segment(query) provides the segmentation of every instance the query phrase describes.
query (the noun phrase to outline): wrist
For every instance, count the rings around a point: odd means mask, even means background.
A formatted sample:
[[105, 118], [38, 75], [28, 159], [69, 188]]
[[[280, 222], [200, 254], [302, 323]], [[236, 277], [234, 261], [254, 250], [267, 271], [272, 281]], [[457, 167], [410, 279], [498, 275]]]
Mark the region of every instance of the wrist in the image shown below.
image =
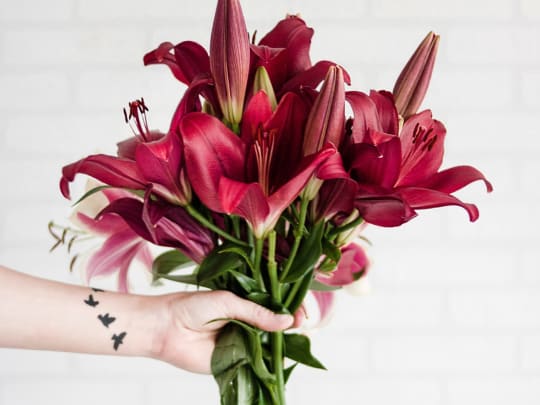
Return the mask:
[[167, 312], [164, 303], [164, 296], [139, 296], [133, 296], [133, 309], [130, 329], [133, 337], [137, 341], [129, 355], [142, 357], [157, 358], [157, 355], [161, 350], [164, 333], [163, 332], [163, 325], [166, 324]]

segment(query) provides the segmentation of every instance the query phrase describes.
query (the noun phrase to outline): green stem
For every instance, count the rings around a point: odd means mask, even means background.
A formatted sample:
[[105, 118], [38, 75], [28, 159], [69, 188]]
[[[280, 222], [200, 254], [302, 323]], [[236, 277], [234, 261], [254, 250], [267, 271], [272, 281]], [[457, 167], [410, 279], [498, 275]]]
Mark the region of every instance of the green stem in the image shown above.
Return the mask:
[[254, 277], [260, 287], [261, 291], [266, 291], [264, 283], [261, 272], [261, 263], [264, 239], [260, 238], [256, 238], [255, 243], [255, 247], [254, 270]]
[[354, 228], [359, 225], [363, 222], [363, 218], [362, 217], [358, 217], [358, 218], [351, 222], [340, 227], [338, 227], [329, 232], [329, 236], [336, 236], [343, 232], [344, 232], [350, 229]]
[[[276, 390], [280, 405], [285, 405], [285, 387], [284, 376], [283, 353], [283, 332], [274, 332], [271, 334], [272, 356], [272, 365], [273, 371], [276, 377], [276, 381], [277, 385]], [[272, 297], [274, 301], [280, 303], [282, 298], [281, 295], [281, 288], [277, 274], [277, 264], [275, 260], [276, 242], [276, 231], [271, 231], [268, 237], [268, 256], [267, 265], [271, 288]]]
[[233, 216], [231, 218], [233, 226], [234, 234], [236, 238], [240, 238], [241, 235], [240, 230], [240, 226], [239, 217]]
[[275, 260], [276, 242], [276, 231], [271, 231], [268, 237], [268, 259], [267, 264], [270, 282], [271, 288], [271, 293], [274, 300], [279, 303], [281, 302], [281, 289], [277, 274], [277, 264]]
[[206, 218], [200, 213], [191, 205], [187, 205], [186, 208], [187, 212], [200, 223], [209, 229], [221, 236], [225, 239], [242, 246], [250, 246], [245, 242], [240, 240], [229, 234], [215, 225]]
[[285, 308], [289, 308], [289, 307], [294, 299], [302, 283], [302, 279], [301, 279], [296, 282], [293, 285], [287, 296], [287, 298], [284, 304]]
[[277, 396], [279, 401], [279, 405], [286, 405], [285, 394], [284, 370], [283, 361], [283, 332], [274, 332], [271, 334], [272, 350], [273, 370], [276, 377], [276, 384]]
[[291, 268], [297, 253], [301, 241], [306, 220], [309, 201], [306, 197], [301, 200], [301, 205], [299, 222], [297, 227], [294, 231], [295, 240], [289, 256], [286, 262], [285, 267], [281, 275], [281, 280], [284, 280]]

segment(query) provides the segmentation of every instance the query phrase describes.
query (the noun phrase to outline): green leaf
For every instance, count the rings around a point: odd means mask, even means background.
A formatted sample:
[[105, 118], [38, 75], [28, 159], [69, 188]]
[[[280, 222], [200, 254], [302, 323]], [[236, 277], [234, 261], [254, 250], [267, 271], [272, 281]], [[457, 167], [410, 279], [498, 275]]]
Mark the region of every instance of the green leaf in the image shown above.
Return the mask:
[[340, 286], [335, 286], [327, 285], [315, 279], [312, 280], [312, 281], [309, 289], [313, 291], [320, 291], [325, 292], [338, 290], [343, 288]]
[[198, 281], [202, 284], [238, 267], [242, 264], [241, 258], [237, 253], [226, 251], [227, 247], [222, 246], [218, 246], [208, 255], [198, 267], [197, 276]]
[[254, 292], [249, 294], [248, 294], [246, 298], [253, 302], [265, 307], [268, 308], [271, 306], [272, 302], [272, 298], [269, 293], [259, 292]]
[[[233, 245], [220, 250], [221, 253], [234, 253], [241, 257], [246, 263], [250, 268], [253, 273], [254, 271], [254, 266], [251, 260], [250, 256], [250, 252], [247, 248]], [[249, 248], [250, 251], [252, 249], [250, 248]]]
[[253, 327], [241, 321], [235, 320], [231, 320], [230, 322], [237, 325], [243, 329], [245, 333], [246, 341], [250, 358], [250, 362], [253, 369], [258, 378], [265, 382], [267, 384], [274, 384], [276, 380], [274, 375], [269, 372], [263, 359], [263, 351], [260, 336], [261, 332]]
[[296, 282], [301, 284], [300, 285], [294, 297], [289, 305], [288, 309], [291, 313], [295, 313], [296, 311], [301, 305], [312, 283], [314, 270], [312, 269], [300, 280]]
[[289, 283], [294, 282], [302, 278], [316, 263], [322, 254], [322, 244], [321, 240], [324, 232], [324, 222], [322, 221], [315, 225], [308, 237], [301, 243], [299, 251], [295, 258], [290, 270], [284, 279], [281, 280], [282, 283]]
[[337, 268], [337, 263], [331, 260], [325, 260], [319, 265], [317, 270], [325, 273], [329, 273], [333, 271]]
[[227, 388], [236, 376], [241, 366], [249, 363], [248, 353], [244, 337], [242, 332], [235, 324], [227, 324], [222, 329], [217, 339], [211, 360], [211, 365], [212, 373], [220, 388], [221, 395], [226, 394]]
[[249, 294], [253, 292], [255, 292], [259, 290], [259, 285], [256, 280], [242, 273], [232, 270], [231, 269], [230, 273], [232, 277], [236, 280], [237, 280], [241, 287]]
[[337, 246], [326, 239], [322, 239], [322, 251], [325, 256], [330, 259], [336, 263], [340, 262], [341, 256], [341, 251]]
[[271, 396], [275, 385], [275, 378], [268, 370], [262, 356], [262, 347], [260, 337], [261, 332], [246, 323], [235, 320], [231, 321], [224, 327], [218, 337], [211, 361], [212, 372], [219, 386], [223, 404], [255, 404], [260, 395], [262, 383], [266, 389]]
[[285, 356], [293, 360], [298, 362], [312, 367], [326, 370], [326, 368], [311, 354], [311, 350], [309, 338], [304, 335], [296, 334], [284, 334], [284, 340]]
[[291, 366], [285, 369], [284, 370], [284, 380], [285, 384], [287, 383], [292, 373], [296, 367], [299, 363], [296, 363]]
[[114, 187], [107, 185], [102, 185], [100, 186], [96, 187], [88, 191], [73, 204], [72, 206], [76, 206], [77, 205], [84, 200], [92, 195], [97, 193], [105, 189]]
[[154, 281], [158, 280], [162, 275], [168, 275], [174, 270], [184, 267], [193, 263], [191, 259], [178, 250], [170, 250], [160, 255], [154, 259], [152, 266], [152, 272]]

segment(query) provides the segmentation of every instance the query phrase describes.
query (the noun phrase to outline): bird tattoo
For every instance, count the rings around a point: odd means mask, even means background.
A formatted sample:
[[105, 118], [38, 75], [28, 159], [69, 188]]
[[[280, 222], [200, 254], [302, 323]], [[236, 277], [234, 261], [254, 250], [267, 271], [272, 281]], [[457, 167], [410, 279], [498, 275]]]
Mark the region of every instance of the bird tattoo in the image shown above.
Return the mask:
[[88, 305], [92, 307], [96, 307], [99, 303], [99, 301], [94, 300], [94, 298], [92, 294], [91, 293], [87, 299], [83, 301]]
[[115, 317], [111, 317], [110, 318], [109, 313], [107, 313], [103, 315], [98, 315], [98, 319], [101, 321], [104, 326], [108, 328], [110, 324], [114, 322], [116, 319]]
[[119, 346], [124, 343], [123, 341], [124, 337], [128, 334], [125, 332], [123, 332], [118, 335], [114, 334], [113, 335], [111, 339], [114, 340], [114, 344], [113, 346], [115, 351], [117, 351]]

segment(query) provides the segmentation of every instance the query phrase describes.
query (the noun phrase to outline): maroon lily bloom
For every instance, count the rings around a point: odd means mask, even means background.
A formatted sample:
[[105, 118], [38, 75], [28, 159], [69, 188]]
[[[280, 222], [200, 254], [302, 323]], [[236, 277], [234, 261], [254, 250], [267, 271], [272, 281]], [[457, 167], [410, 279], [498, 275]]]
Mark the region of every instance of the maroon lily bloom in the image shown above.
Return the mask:
[[63, 195], [69, 199], [69, 182], [73, 181], [77, 173], [84, 173], [110, 186], [138, 190], [146, 190], [150, 185], [156, 195], [174, 204], [185, 205], [191, 201], [191, 190], [185, 174], [183, 151], [179, 137], [176, 133], [163, 134], [156, 131], [150, 131], [147, 124], [146, 115], [147, 108], [142, 100], [130, 103], [130, 113], [124, 112], [127, 122], [133, 121], [132, 128], [135, 136], [118, 144], [118, 157], [103, 155], [93, 155], [67, 166], [63, 168], [63, 175], [60, 184]]
[[150, 199], [151, 189], [146, 194], [144, 202], [134, 198], [122, 198], [114, 201], [99, 214], [98, 218], [107, 215], [116, 214], [124, 220], [134, 232], [144, 239], [160, 246], [172, 247], [178, 249], [195, 262], [200, 263], [210, 252], [214, 246], [214, 241], [211, 232], [196, 221], [181, 207]]
[[461, 206], [468, 212], [471, 222], [478, 218], [478, 210], [475, 205], [463, 202], [450, 194], [477, 180], [483, 180], [489, 193], [493, 187], [478, 170], [469, 166], [460, 166], [438, 172], [442, 162], [444, 141], [446, 130], [442, 123], [433, 119], [429, 110], [416, 114], [407, 119], [398, 135], [397, 113], [387, 93], [372, 93], [369, 97], [356, 92], [355, 97], [347, 96], [354, 110], [353, 139], [361, 139], [359, 143], [353, 143], [348, 149], [347, 158], [351, 176], [358, 184], [358, 191], [355, 204], [366, 221], [380, 226], [398, 226], [416, 216], [415, 210], [451, 205]]
[[[189, 178], [196, 193], [205, 205], [216, 212], [238, 215], [248, 220], [257, 238], [264, 237], [268, 231], [272, 230], [281, 214], [297, 197], [317, 169], [328, 157], [337, 152], [332, 147], [326, 148], [301, 160], [287, 161], [276, 155], [275, 151], [280, 149], [280, 143], [289, 141], [282, 136], [284, 131], [300, 127], [294, 121], [303, 120], [304, 116], [296, 117], [288, 116], [288, 112], [296, 110], [294, 106], [298, 98], [292, 94], [281, 102], [272, 115], [269, 99], [263, 91], [253, 97], [245, 111], [242, 137], [240, 138], [214, 117], [199, 113], [188, 114], [182, 121], [180, 126], [184, 144]], [[278, 164], [287, 166], [287, 171], [278, 172], [285, 177], [276, 177], [273, 168]], [[292, 138], [302, 136], [301, 130], [296, 133], [291, 131], [287, 134]]]

